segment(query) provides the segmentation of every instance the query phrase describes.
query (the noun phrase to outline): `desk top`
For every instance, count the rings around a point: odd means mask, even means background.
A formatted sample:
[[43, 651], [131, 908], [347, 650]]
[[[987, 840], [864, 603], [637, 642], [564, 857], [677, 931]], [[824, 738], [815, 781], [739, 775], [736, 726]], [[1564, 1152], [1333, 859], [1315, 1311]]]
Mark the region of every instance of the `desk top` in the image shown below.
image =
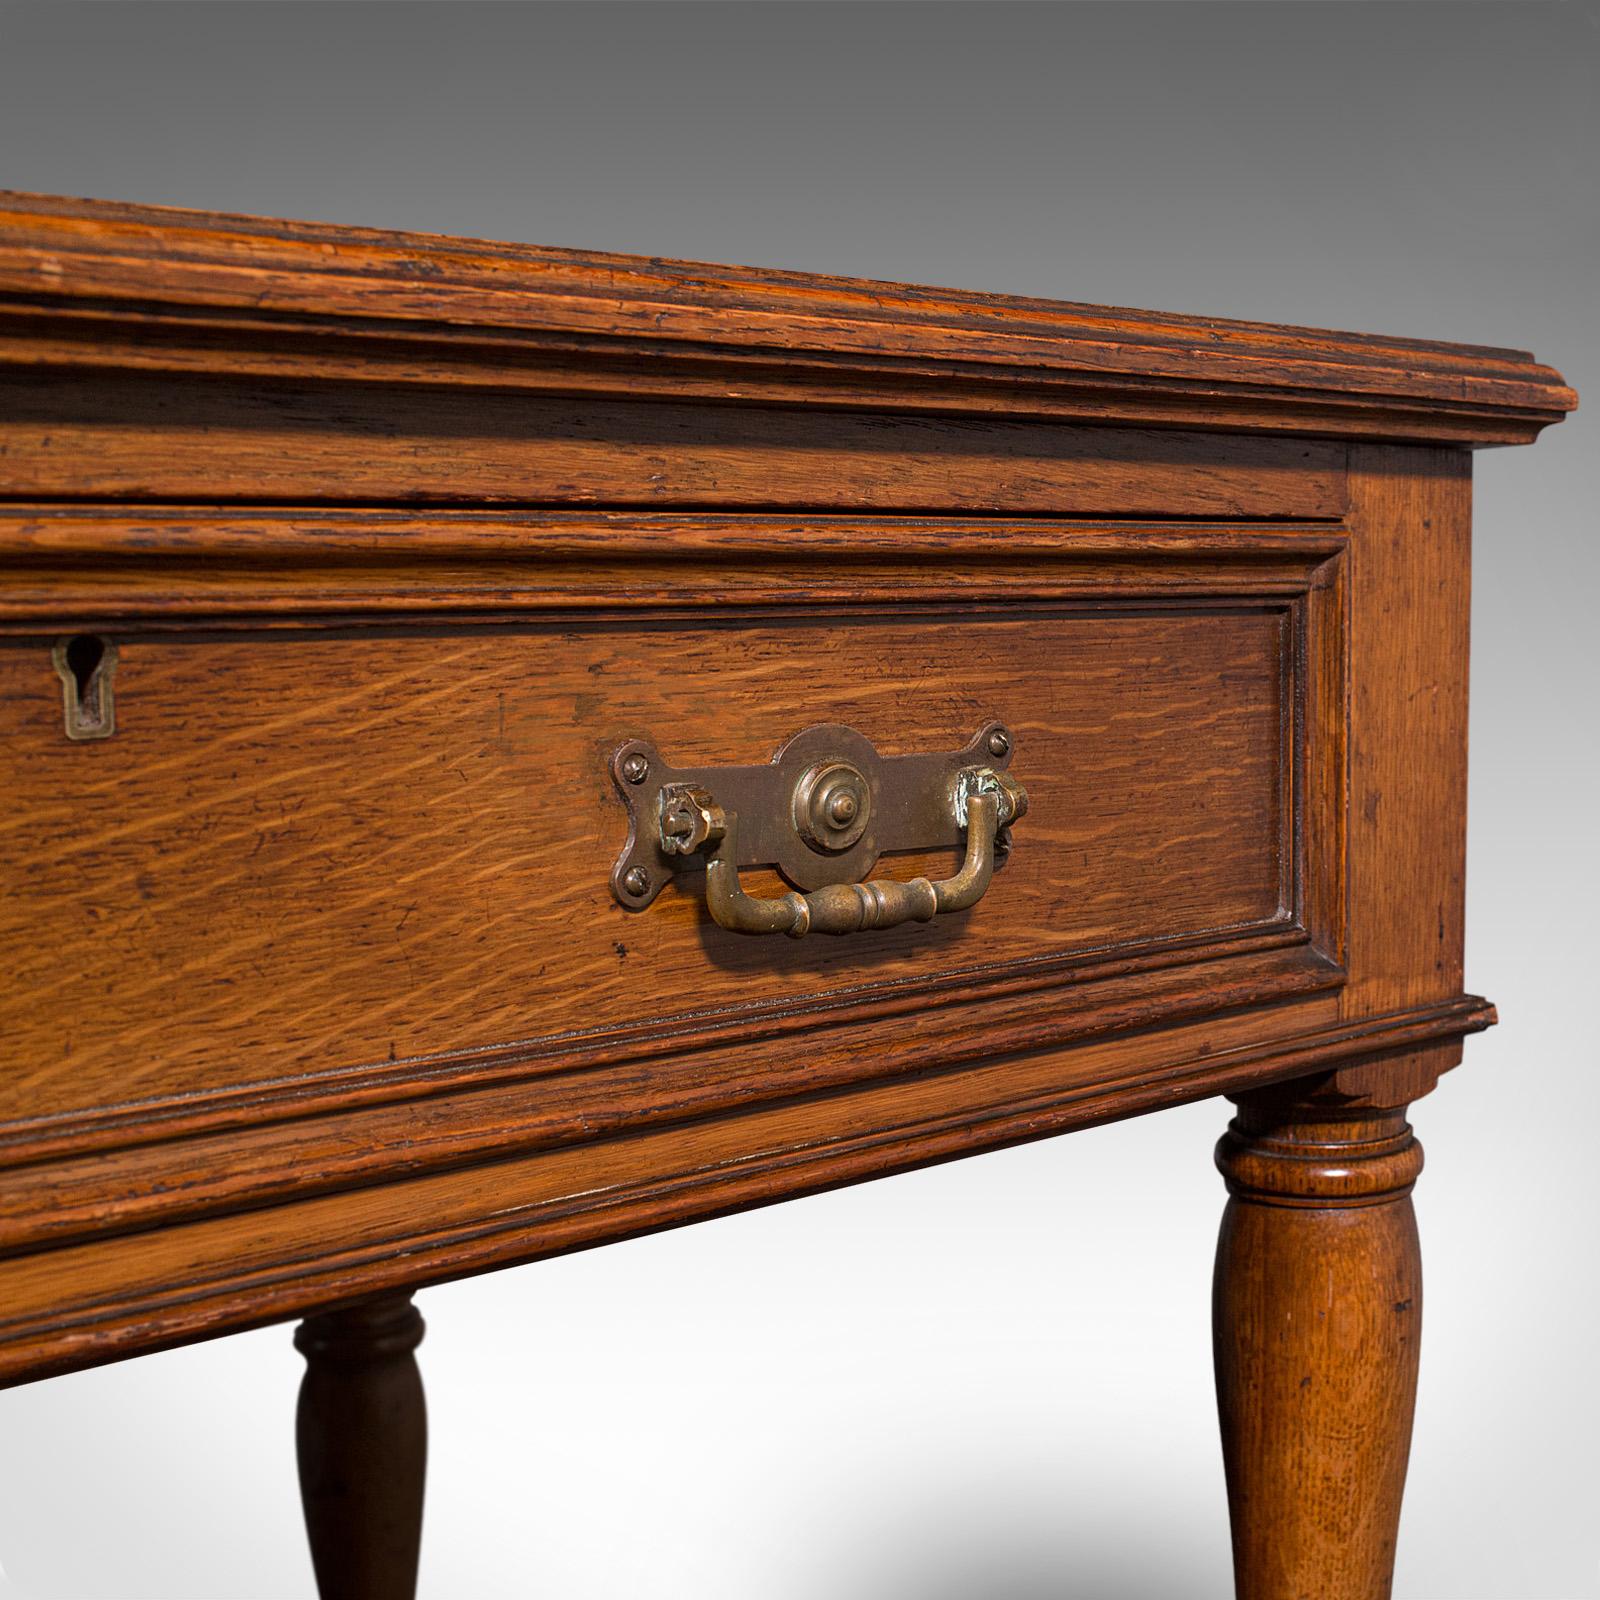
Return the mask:
[[819, 276], [0, 191], [0, 306], [13, 321], [0, 342], [0, 362], [84, 362], [201, 372], [366, 378], [391, 383], [461, 383], [582, 392], [1062, 418], [1475, 445], [1526, 443], [1578, 403], [1557, 372], [1520, 351]]

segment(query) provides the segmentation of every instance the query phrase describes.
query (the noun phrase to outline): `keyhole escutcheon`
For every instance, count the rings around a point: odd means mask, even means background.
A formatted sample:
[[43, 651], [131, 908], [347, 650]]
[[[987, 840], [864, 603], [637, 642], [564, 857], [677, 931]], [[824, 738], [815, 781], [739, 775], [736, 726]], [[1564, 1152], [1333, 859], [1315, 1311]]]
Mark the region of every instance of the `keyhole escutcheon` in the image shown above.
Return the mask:
[[52, 660], [63, 687], [64, 727], [67, 738], [77, 741], [102, 739], [111, 736], [115, 729], [115, 713], [112, 681], [117, 658], [116, 646], [108, 639], [96, 634], [76, 634], [58, 639], [52, 650]]

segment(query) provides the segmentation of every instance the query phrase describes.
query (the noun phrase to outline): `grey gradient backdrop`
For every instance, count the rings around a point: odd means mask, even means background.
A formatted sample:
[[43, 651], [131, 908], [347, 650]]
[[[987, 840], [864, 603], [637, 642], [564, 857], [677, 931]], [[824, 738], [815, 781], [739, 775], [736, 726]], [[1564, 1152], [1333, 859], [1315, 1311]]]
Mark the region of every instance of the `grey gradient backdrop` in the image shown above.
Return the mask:
[[[1531, 347], [1600, 404], [1598, 13], [1584, 5], [424, 5], [0, 6], [0, 185], [783, 267]], [[1210, 1390], [1207, 1282], [1221, 1193], [1209, 1157], [1226, 1109], [1213, 1103], [444, 1289], [423, 1296], [433, 1444], [423, 1595], [619, 1600], [1156, 1600], [1228, 1593], [1224, 1501]], [[1418, 1195], [1429, 1281], [1424, 1366], [1397, 1590], [1404, 1600], [1563, 1600], [1599, 1594], [1595, 1231], [1596, 566], [1594, 419], [1581, 414], [1533, 448], [1479, 455], [1468, 983], [1500, 1001], [1504, 1022], [1414, 1115], [1430, 1157]], [[0, 1394], [0, 1593], [90, 1600], [308, 1596], [289, 1428], [299, 1365], [282, 1328]]]

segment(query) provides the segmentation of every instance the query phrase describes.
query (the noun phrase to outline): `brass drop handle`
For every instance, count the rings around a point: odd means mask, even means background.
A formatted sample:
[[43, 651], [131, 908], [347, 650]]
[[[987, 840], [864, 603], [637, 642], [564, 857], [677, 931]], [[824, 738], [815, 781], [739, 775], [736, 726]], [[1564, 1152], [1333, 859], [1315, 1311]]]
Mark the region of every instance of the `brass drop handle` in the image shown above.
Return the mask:
[[928, 921], [940, 913], [968, 909], [984, 895], [994, 875], [999, 830], [1025, 812], [1027, 793], [1006, 775], [986, 770], [963, 775], [966, 848], [961, 868], [948, 879], [877, 880], [828, 884], [803, 895], [751, 896], [742, 887], [738, 872], [737, 814], [720, 806], [706, 789], [684, 785], [663, 793], [660, 816], [661, 846], [671, 854], [706, 854], [706, 903], [715, 921], [726, 930], [749, 934], [783, 933], [798, 938], [812, 932], [836, 934], [891, 927], [909, 921]]
[[707, 860], [706, 901], [715, 921], [726, 930], [750, 934], [780, 932], [798, 938], [810, 932], [841, 934], [872, 928], [887, 928], [909, 921], [929, 921], [940, 912], [967, 909], [981, 898], [993, 878], [999, 807], [998, 797], [993, 793], [970, 796], [967, 806], [967, 845], [964, 863], [954, 876], [934, 882], [925, 877], [828, 885], [803, 895], [792, 891], [781, 896], [748, 896], [740, 883], [732, 837], [737, 818], [727, 814], [725, 836]]

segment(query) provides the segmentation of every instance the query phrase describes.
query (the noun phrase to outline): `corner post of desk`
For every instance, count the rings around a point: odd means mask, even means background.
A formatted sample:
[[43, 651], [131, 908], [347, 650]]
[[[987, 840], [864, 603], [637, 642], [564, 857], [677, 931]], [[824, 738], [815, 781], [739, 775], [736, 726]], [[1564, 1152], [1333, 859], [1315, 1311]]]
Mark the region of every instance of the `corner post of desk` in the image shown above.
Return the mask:
[[1236, 1115], [1216, 1152], [1229, 1192], [1216, 1257], [1213, 1309], [1215, 1369], [1239, 1600], [1388, 1600], [1417, 1383], [1421, 1312], [1421, 1259], [1411, 1191], [1424, 1159], [1405, 1115], [1409, 1099], [1427, 1092], [1456, 1043], [1239, 1094]]

